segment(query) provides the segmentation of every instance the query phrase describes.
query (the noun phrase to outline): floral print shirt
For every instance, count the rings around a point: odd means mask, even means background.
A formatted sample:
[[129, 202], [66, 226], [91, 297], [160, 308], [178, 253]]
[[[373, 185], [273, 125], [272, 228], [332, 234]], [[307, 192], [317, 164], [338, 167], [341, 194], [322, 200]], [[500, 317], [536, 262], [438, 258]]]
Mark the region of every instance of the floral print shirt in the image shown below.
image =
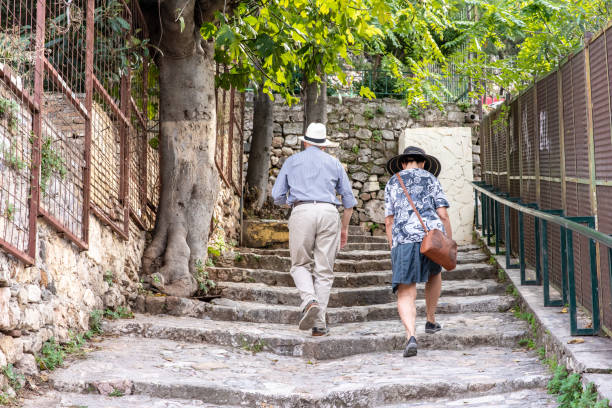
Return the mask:
[[[435, 209], [442, 207], [449, 207], [449, 203], [439, 181], [434, 175], [423, 169], [405, 169], [399, 173], [412, 199], [428, 229], [439, 229], [444, 231], [443, 225]], [[388, 182], [385, 188], [385, 216], [394, 215], [392, 230], [392, 246], [394, 247], [400, 244], [421, 242], [425, 235], [423, 228], [405, 194], [395, 174]]]

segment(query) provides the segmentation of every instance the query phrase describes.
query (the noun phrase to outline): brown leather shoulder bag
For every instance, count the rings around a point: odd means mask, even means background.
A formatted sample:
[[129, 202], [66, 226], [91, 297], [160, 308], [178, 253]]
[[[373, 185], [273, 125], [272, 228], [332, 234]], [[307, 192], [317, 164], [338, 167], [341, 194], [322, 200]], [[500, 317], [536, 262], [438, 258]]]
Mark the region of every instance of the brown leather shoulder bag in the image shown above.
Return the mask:
[[426, 234], [421, 244], [420, 252], [427, 257], [444, 268], [449, 271], [455, 269], [457, 262], [457, 244], [454, 240], [450, 239], [439, 229], [433, 229], [429, 230], [422, 219], [399, 173], [395, 174], [405, 194], [425, 231]]

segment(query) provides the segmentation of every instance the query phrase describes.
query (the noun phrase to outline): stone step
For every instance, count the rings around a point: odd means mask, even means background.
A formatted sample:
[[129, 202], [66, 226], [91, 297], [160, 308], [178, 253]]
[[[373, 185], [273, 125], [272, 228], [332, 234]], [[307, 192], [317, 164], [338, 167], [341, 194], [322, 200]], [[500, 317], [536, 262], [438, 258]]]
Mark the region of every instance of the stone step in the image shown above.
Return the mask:
[[[376, 259], [388, 259], [390, 256], [390, 252], [388, 246], [386, 245], [379, 249], [346, 249], [346, 247], [337, 254], [337, 259], [353, 260]], [[241, 255], [250, 253], [260, 255], [274, 255], [286, 257], [290, 257], [289, 249], [269, 249], [247, 248], [239, 248], [238, 250]], [[458, 252], [461, 253], [478, 251], [480, 249], [471, 245], [458, 247]]]
[[80, 394], [78, 393], [50, 391], [31, 400], [26, 400], [22, 408], [217, 408], [238, 408], [238, 406], [221, 405], [204, 403], [200, 400], [194, 399], [189, 400], [185, 399], [176, 399], [156, 398], [145, 395], [128, 395], [120, 397], [115, 397], [105, 396], [98, 394]]
[[346, 246], [339, 252], [341, 253], [345, 251], [360, 250], [383, 250], [388, 251], [389, 247], [387, 243], [347, 243]]
[[363, 227], [356, 225], [349, 225], [349, 231], [348, 229], [349, 234], [354, 235], [364, 234], [366, 233], [366, 229], [363, 228]]
[[[439, 399], [422, 402], [411, 403], [409, 408], [458, 408], [456, 407], [478, 408], [555, 408], [559, 406], [555, 395], [548, 394], [547, 389], [537, 389], [523, 390], [510, 393], [488, 395], [473, 397], [465, 397], [458, 399]], [[392, 405], [385, 405], [380, 408], [406, 408], [406, 404], [394, 404]]]
[[[293, 279], [288, 271], [277, 271], [262, 269], [254, 269], [230, 267], [229, 268], [211, 267], [206, 269], [211, 279], [218, 282], [237, 282], [264, 283], [271, 286], [294, 286]], [[361, 272], [360, 273], [346, 272], [334, 272], [334, 281], [333, 286], [337, 288], [370, 286], [390, 284], [392, 275], [391, 270], [385, 271]], [[495, 271], [494, 267], [488, 264], [461, 264], [454, 270], [450, 272], [442, 271], [444, 281], [449, 281], [471, 279], [479, 280], [482, 279], [489, 279], [495, 277]]]
[[[184, 342], [205, 343], [244, 349], [258, 349], [280, 355], [322, 360], [335, 359], [357, 354], [397, 350], [403, 350], [406, 342], [405, 329], [400, 321], [380, 321], [345, 324], [330, 327], [330, 335], [323, 337], [312, 337], [309, 331], [301, 331], [294, 325], [264, 324], [237, 322], [204, 321], [196, 318], [180, 318], [165, 316], [153, 316], [139, 315], [134, 319], [111, 322], [104, 325], [105, 334], [123, 336], [128, 335], [148, 338], [167, 339]], [[463, 350], [478, 346], [517, 347], [518, 341], [527, 335], [528, 326], [525, 322], [516, 320], [511, 314], [506, 313], [468, 314], [459, 315], [441, 315], [438, 321], [444, 329], [436, 334], [425, 334], [424, 329], [425, 319], [417, 320], [417, 336], [420, 349], [436, 349]]]
[[[222, 297], [233, 300], [285, 305], [298, 306], [302, 303], [298, 291], [295, 287], [270, 286], [263, 283], [223, 282], [219, 284]], [[390, 285], [370, 286], [355, 288], [332, 288], [329, 300], [328, 307], [341, 307], [390, 303], [395, 301], [396, 297]], [[466, 280], [443, 282], [441, 296], [471, 296], [504, 293], [505, 287], [494, 280], [488, 279], [486, 280]], [[420, 284], [417, 293], [420, 298], [424, 296], [424, 284]]]
[[[196, 311], [189, 311], [189, 316], [210, 318], [214, 320], [239, 321], [262, 323], [297, 324], [300, 316], [300, 310], [297, 306], [277, 305], [271, 305], [253, 302], [237, 301], [221, 298], [204, 304]], [[440, 297], [436, 313], [443, 314], [477, 312], [505, 312], [515, 305], [515, 300], [512, 296], [485, 295], [477, 296]], [[385, 304], [331, 308], [327, 309], [327, 319], [330, 324], [350, 323], [357, 322], [393, 319], [398, 319], [397, 306], [395, 302]], [[416, 299], [417, 313], [422, 316], [425, 312], [425, 301], [421, 299]]]
[[386, 244], [387, 240], [385, 236], [374, 236], [362, 234], [353, 234], [349, 233], [348, 236], [347, 243], [382, 243]]
[[369, 407], [434, 398], [459, 398], [470, 394], [489, 395], [545, 387], [550, 375], [533, 352], [517, 352], [504, 348], [480, 347], [466, 350], [419, 350], [419, 356], [408, 361], [397, 351], [365, 354], [326, 361], [316, 361], [227, 348], [213, 345], [179, 342], [162, 339], [137, 339], [122, 337], [106, 340], [99, 344], [102, 349], [88, 354], [86, 359], [76, 361], [66, 368], [57, 370], [49, 376], [50, 383], [57, 391], [86, 393], [93, 386], [121, 381], [128, 385], [132, 394], [165, 399], [197, 399], [209, 404], [250, 406], [315, 407]]
[[[262, 255], [250, 253], [246, 253], [234, 259], [234, 266], [255, 269], [263, 269], [283, 271], [288, 271], [291, 266], [291, 261], [288, 256], [270, 255]], [[385, 259], [373, 260], [355, 260], [337, 259], [334, 265], [334, 272], [358, 272], [384, 270], [391, 269], [391, 260], [389, 256]], [[459, 253], [457, 258], [458, 264], [485, 262], [488, 258], [483, 252], [477, 251]]]

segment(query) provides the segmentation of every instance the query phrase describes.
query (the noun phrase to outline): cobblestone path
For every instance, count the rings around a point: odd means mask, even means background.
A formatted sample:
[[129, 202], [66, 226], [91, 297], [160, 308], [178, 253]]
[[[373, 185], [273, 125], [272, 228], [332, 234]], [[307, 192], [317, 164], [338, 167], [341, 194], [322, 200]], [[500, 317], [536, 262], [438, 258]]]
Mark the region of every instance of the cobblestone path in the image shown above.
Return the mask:
[[[135, 319], [108, 323], [105, 330], [112, 335], [99, 344], [102, 348], [50, 375], [54, 390], [38, 400], [28, 402], [27, 407], [148, 407], [152, 408], [223, 407], [496, 407], [555, 407], [554, 398], [546, 394], [545, 388], [550, 376], [535, 354], [518, 347], [518, 340], [527, 334], [527, 325], [509, 313], [515, 301], [496, 280], [494, 268], [486, 263], [486, 256], [474, 246], [461, 247], [458, 270], [445, 274], [438, 314], [443, 330], [435, 334], [424, 334], [424, 301], [419, 299], [417, 324], [419, 356], [408, 359], [402, 357], [405, 338], [389, 283], [391, 277], [389, 254], [383, 237], [368, 237], [352, 227], [348, 247], [339, 254], [328, 316], [331, 335], [317, 339], [297, 329], [299, 297], [289, 274], [288, 250], [244, 250], [232, 267], [210, 267], [211, 277], [224, 287], [223, 297], [210, 303], [159, 297], [140, 299], [139, 308], [151, 312], [165, 312], [173, 315], [137, 315]], [[99, 395], [114, 391], [115, 397]]]

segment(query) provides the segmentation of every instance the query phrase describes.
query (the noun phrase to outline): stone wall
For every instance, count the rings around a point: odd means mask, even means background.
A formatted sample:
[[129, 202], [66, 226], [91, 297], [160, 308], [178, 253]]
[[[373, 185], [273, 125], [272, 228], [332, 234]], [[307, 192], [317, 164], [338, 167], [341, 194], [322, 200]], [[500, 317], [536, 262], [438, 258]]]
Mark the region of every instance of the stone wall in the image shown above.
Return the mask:
[[89, 329], [89, 317], [92, 310], [126, 306], [137, 297], [140, 285], [138, 276], [146, 234], [132, 225], [129, 242], [122, 240], [92, 216], [90, 218], [89, 251], [81, 251], [53, 229], [41, 218], [38, 222], [37, 245], [38, 252], [35, 266], [28, 267], [0, 250], [0, 368], [10, 363], [26, 371], [32, 368], [33, 356], [41, 349], [43, 342], [53, 337], [59, 341], [68, 340], [70, 332], [77, 333]]
[[[330, 139], [340, 142], [340, 147], [328, 151], [339, 158], [346, 168], [353, 186], [353, 191], [359, 202], [351, 223], [375, 227], [380, 226], [375, 233], [382, 234], [384, 229], [384, 214], [381, 210], [384, 196], [384, 187], [390, 176], [385, 171], [386, 160], [398, 153], [398, 141], [406, 129], [425, 127], [473, 127], [475, 111], [464, 111], [456, 105], [447, 105], [443, 112], [436, 109], [417, 111], [404, 106], [403, 101], [384, 99], [370, 101], [360, 98], [330, 98], [328, 105], [328, 135]], [[301, 150], [298, 136], [302, 134], [303, 118], [301, 105], [287, 106], [278, 97], [275, 103], [274, 121], [274, 136], [272, 147], [269, 192], [286, 157]], [[246, 116], [245, 153], [249, 150], [250, 134], [252, 127], [252, 102], [248, 102]]]

